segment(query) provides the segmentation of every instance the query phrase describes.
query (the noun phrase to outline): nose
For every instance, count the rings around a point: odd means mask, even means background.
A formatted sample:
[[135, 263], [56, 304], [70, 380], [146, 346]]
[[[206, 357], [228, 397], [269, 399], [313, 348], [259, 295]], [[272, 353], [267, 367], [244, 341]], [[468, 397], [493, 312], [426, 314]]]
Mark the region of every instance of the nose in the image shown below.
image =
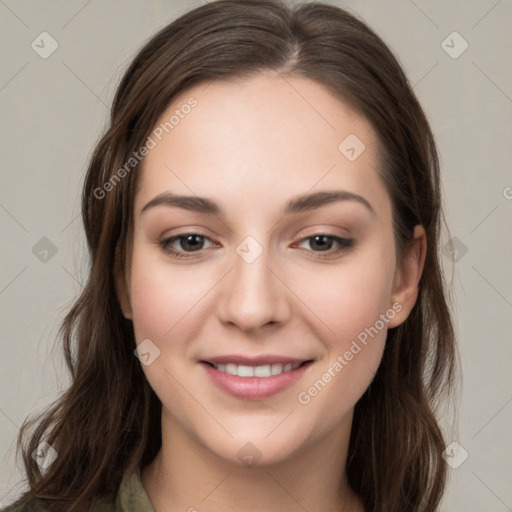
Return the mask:
[[282, 324], [289, 318], [290, 310], [290, 291], [285, 284], [286, 280], [285, 276], [280, 276], [279, 271], [273, 263], [267, 249], [263, 251], [252, 263], [235, 253], [233, 260], [233, 268], [222, 282], [222, 287], [219, 291], [218, 314], [222, 323], [229, 326], [235, 326], [244, 331], [256, 331], [261, 328], [273, 325]]

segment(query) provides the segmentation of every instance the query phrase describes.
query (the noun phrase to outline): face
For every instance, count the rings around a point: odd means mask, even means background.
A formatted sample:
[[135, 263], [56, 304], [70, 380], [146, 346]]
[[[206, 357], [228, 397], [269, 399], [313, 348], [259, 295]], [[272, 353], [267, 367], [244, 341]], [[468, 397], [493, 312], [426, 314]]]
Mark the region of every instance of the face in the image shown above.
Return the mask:
[[[350, 428], [353, 408], [370, 383], [380, 363], [388, 329], [402, 323], [412, 305], [406, 297], [419, 278], [418, 264], [398, 268], [392, 226], [392, 204], [378, 171], [377, 137], [369, 124], [313, 80], [265, 73], [239, 82], [213, 82], [183, 91], [157, 122], [139, 178], [134, 208], [134, 228], [131, 266], [118, 290], [124, 314], [133, 320], [135, 338], [145, 356], [144, 374], [162, 402], [164, 423], [224, 459], [239, 463], [247, 442], [260, 462], [275, 463]], [[172, 128], [162, 129], [173, 115]]]

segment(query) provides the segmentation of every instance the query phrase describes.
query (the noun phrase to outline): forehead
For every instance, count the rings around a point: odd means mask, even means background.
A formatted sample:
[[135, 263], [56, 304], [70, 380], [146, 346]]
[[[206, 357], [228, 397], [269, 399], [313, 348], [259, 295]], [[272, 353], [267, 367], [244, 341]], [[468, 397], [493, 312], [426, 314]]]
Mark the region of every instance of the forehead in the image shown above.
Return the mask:
[[271, 71], [248, 78], [231, 81], [215, 81], [195, 86], [180, 93], [160, 117], [150, 136], [154, 142], [154, 147], [144, 159], [138, 182], [136, 208], [139, 212], [143, 203], [165, 190], [188, 195], [213, 196], [248, 206], [253, 199], [268, 205], [273, 200], [281, 203], [283, 198], [304, 193], [315, 188], [342, 188], [354, 193], [373, 196], [374, 201], [382, 199], [383, 185], [378, 174], [378, 140], [370, 124], [347, 105], [332, 95], [320, 84], [304, 77], [280, 76]]

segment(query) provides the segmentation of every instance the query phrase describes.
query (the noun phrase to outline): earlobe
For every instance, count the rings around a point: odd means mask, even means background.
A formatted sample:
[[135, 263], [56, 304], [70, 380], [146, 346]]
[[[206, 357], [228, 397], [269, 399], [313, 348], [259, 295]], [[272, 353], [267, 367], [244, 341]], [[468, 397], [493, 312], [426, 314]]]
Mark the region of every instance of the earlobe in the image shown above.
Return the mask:
[[400, 312], [388, 323], [388, 327], [392, 328], [397, 326], [404, 322], [415, 304], [418, 296], [418, 287], [424, 267], [427, 245], [426, 234], [423, 226], [417, 225], [414, 229], [413, 238], [407, 247], [399, 266], [396, 270], [393, 292], [390, 306], [399, 304], [401, 307]]

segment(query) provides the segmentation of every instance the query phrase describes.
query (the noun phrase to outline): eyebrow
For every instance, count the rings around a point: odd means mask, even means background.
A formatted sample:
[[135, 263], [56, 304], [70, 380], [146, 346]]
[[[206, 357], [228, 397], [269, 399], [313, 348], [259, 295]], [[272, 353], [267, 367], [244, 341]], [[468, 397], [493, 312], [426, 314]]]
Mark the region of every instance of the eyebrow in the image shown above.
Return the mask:
[[[284, 215], [296, 214], [319, 208], [336, 202], [345, 201], [354, 201], [363, 205], [375, 216], [375, 211], [369, 201], [360, 195], [351, 192], [340, 190], [335, 191], [323, 191], [307, 194], [291, 199], [286, 205], [284, 211]], [[219, 205], [210, 199], [196, 196], [182, 196], [174, 194], [171, 192], [165, 192], [158, 195], [147, 203], [142, 209], [140, 213], [141, 215], [149, 209], [159, 206], [175, 207], [203, 214], [209, 215], [222, 216], [223, 212]]]

